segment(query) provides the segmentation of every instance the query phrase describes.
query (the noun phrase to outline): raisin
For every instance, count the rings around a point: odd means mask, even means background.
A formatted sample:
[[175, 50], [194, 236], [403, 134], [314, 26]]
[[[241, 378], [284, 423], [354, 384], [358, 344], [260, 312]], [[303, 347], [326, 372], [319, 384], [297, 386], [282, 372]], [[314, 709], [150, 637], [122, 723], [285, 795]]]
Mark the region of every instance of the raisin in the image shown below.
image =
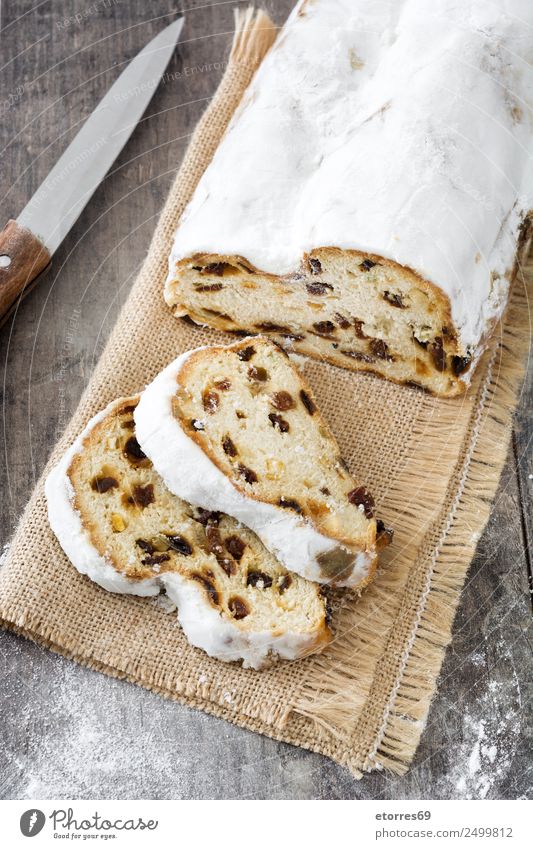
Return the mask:
[[242, 419], [246, 418], [246, 414], [244, 412], [237, 410], [236, 412], [236, 416], [238, 419]]
[[234, 596], [228, 600], [228, 607], [231, 613], [236, 620], [240, 620], [246, 617], [250, 612], [248, 606], [244, 600], [238, 596]]
[[205, 430], [205, 426], [203, 422], [201, 420], [193, 419], [190, 421], [190, 425], [194, 431], [201, 431]]
[[137, 485], [133, 486], [133, 498], [135, 504], [143, 509], [147, 507], [150, 504], [155, 502], [154, 489], [152, 483], [145, 486]]
[[265, 382], [269, 380], [269, 375], [266, 369], [262, 367], [251, 366], [248, 370], [248, 376], [252, 379], [261, 382]]
[[231, 383], [228, 379], [225, 379], [218, 381], [214, 384], [216, 388], [222, 391], [226, 391], [230, 389], [231, 387]]
[[220, 530], [213, 524], [206, 524], [206, 538], [208, 542], [210, 552], [216, 554], [222, 555], [223, 553], [222, 539], [220, 534]]
[[267, 589], [271, 587], [273, 582], [271, 576], [265, 573], [258, 570], [249, 570], [247, 577], [247, 586], [259, 587], [261, 589]]
[[238, 563], [241, 560], [246, 547], [246, 543], [236, 535], [232, 535], [224, 540], [224, 544], [227, 550]]
[[124, 447], [124, 453], [131, 459], [137, 461], [141, 460], [146, 459], [146, 454], [142, 450], [135, 436], [131, 436], [127, 441]]
[[320, 335], [329, 335], [335, 331], [335, 325], [329, 319], [324, 321], [317, 322], [313, 324], [314, 331]]
[[335, 313], [334, 317], [338, 324], [342, 329], [346, 329], [351, 326], [351, 322], [345, 317], [341, 314], [339, 313]]
[[204, 409], [210, 414], [212, 414], [218, 409], [220, 400], [219, 396], [216, 392], [208, 390], [204, 390], [202, 397], [202, 401]]
[[218, 276], [223, 276], [225, 270], [228, 266], [228, 264], [223, 262], [214, 262], [216, 263], [211, 263], [205, 266], [202, 273], [211, 274]]
[[306, 391], [302, 389], [299, 394], [300, 394], [300, 398], [303, 404], [308, 412], [311, 416], [315, 413], [317, 408], [313, 400]]
[[141, 538], [136, 540], [136, 545], [144, 551], [150, 554], [152, 554], [155, 550], [150, 542]]
[[367, 354], [359, 351], [353, 350], [344, 350], [340, 349], [342, 354], [355, 360], [369, 364], [375, 363], [375, 358], [374, 358]]
[[285, 325], [281, 325], [268, 321], [264, 322], [255, 324], [255, 328], [266, 331], [275, 332], [290, 332], [291, 328]]
[[296, 513], [302, 513], [302, 509], [299, 503], [294, 499], [289, 498], [281, 497], [278, 502], [279, 506], [283, 508], [289, 509], [293, 509]]
[[310, 257], [309, 260], [310, 269], [312, 274], [320, 274], [322, 271], [322, 267], [321, 263], [318, 259]]
[[257, 481], [257, 476], [255, 472], [251, 469], [243, 464], [238, 464], [238, 472], [244, 479], [247, 483], [252, 484]]
[[106, 493], [111, 489], [118, 487], [118, 481], [114, 477], [108, 476], [103, 476], [99, 477], [95, 477], [90, 484], [92, 489], [100, 494]]
[[220, 520], [222, 514], [220, 512], [207, 510], [202, 508], [197, 508], [196, 513], [196, 520], [205, 527], [209, 524], [213, 525], [217, 524]]
[[206, 292], [219, 291], [223, 289], [223, 284], [219, 283], [215, 283], [213, 284], [208, 284], [194, 287], [194, 292]]
[[149, 565], [151, 566], [158, 565], [171, 559], [168, 554], [161, 553], [159, 554], [149, 555], [141, 560], [142, 565]]
[[327, 283], [323, 282], [315, 282], [313, 283], [307, 283], [306, 288], [307, 292], [311, 295], [324, 295], [329, 290], [333, 290], [333, 286]]
[[214, 606], [218, 606], [219, 602], [219, 596], [214, 584], [212, 582], [208, 577], [200, 573], [194, 573], [190, 575], [192, 579], [197, 581], [202, 584], [207, 593], [210, 600]]
[[127, 405], [119, 410], [116, 415], [121, 415], [132, 414], [136, 408], [136, 405]]
[[268, 417], [273, 427], [275, 428], [277, 427], [281, 433], [286, 433], [290, 431], [290, 427], [289, 423], [278, 414], [274, 413], [269, 413]]
[[374, 262], [369, 259], [365, 259], [360, 265], [360, 266], [363, 270], [367, 271], [374, 267], [377, 263]]
[[186, 538], [180, 535], [166, 535], [166, 538], [171, 549], [175, 551], [184, 556], [190, 556], [193, 552], [193, 548]]
[[406, 305], [403, 300], [402, 295], [386, 291], [383, 294], [383, 299], [393, 306], [401, 309], [405, 309]]
[[221, 536], [219, 529], [214, 525], [207, 524], [205, 532], [209, 551], [215, 556], [218, 563], [227, 575], [230, 576], [236, 572], [236, 566], [232, 559], [227, 557], [225, 554]]
[[446, 366], [446, 353], [444, 350], [442, 337], [435, 337], [434, 342], [428, 347], [436, 370], [441, 372], [445, 370]]
[[240, 360], [246, 362], [250, 360], [255, 353], [255, 348], [252, 346], [247, 346], [247, 347], [238, 351], [237, 355]]
[[471, 362], [471, 357], [467, 355], [468, 356], [463, 357], [455, 356], [452, 359], [452, 369], [455, 376], [459, 376], [465, 372], [468, 368]]
[[292, 580], [291, 576], [287, 574], [281, 580], [278, 585], [279, 593], [282, 594], [291, 586]]
[[332, 495], [331, 494], [330, 490], [326, 487], [325, 486], [320, 488], [320, 492], [327, 497], [328, 496]]
[[372, 354], [379, 359], [390, 361], [394, 359], [390, 353], [389, 348], [385, 341], [381, 339], [372, 339], [369, 344], [369, 347]]
[[292, 396], [288, 391], [281, 391], [277, 392], [272, 395], [272, 403], [278, 410], [282, 411], [286, 411], [295, 407], [295, 402]]
[[357, 318], [354, 318], [354, 324], [356, 337], [361, 339], [365, 339], [370, 338], [364, 333], [363, 329], [363, 321]]
[[237, 456], [238, 452], [236, 447], [231, 438], [227, 434], [222, 440], [222, 446], [224, 451], [227, 456], [233, 457]]
[[378, 549], [385, 547], [391, 544], [393, 540], [394, 532], [392, 528], [386, 527], [384, 523], [381, 519], [376, 519], [376, 542]]
[[354, 489], [348, 493], [348, 501], [353, 505], [358, 507], [362, 505], [364, 514], [367, 519], [371, 519], [374, 514], [375, 501], [369, 491], [363, 485]]

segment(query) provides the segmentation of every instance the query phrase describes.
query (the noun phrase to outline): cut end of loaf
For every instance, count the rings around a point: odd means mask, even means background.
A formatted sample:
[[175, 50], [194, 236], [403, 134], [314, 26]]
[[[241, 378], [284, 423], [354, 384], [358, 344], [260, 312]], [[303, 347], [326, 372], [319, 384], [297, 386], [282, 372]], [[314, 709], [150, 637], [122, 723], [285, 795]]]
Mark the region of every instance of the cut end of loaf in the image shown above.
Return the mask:
[[[170, 493], [135, 439], [133, 414], [139, 399], [135, 397], [121, 400], [90, 429], [66, 470], [73, 501], [72, 505], [93, 548], [95, 558], [105, 560], [107, 566], [129, 582], [130, 589], [121, 590], [141, 594], [135, 589], [146, 581], [159, 583], [177, 605], [180, 621], [191, 643], [224, 660], [244, 659], [246, 664], [260, 668], [278, 656], [294, 659], [320, 650], [331, 640], [326, 603], [319, 587], [287, 571], [264, 547], [255, 535], [228, 516], [198, 509]], [[55, 526], [60, 542], [66, 529]]]
[[166, 284], [165, 297], [177, 316], [187, 315], [196, 322], [232, 332], [267, 334], [284, 348], [349, 369], [371, 372], [396, 382], [423, 388], [439, 396], [452, 397], [461, 394], [467, 387], [479, 352], [462, 349], [451, 318], [449, 301], [442, 291], [410, 270], [382, 257], [334, 248], [319, 248], [305, 256], [299, 270], [282, 277], [264, 273], [242, 257], [213, 254], [196, 254], [177, 263], [174, 276]]
[[[187, 356], [176, 375], [176, 392], [172, 400], [172, 411], [183, 432], [202, 449], [203, 453], [239, 494], [253, 504], [258, 526], [264, 529], [265, 506], [273, 516], [268, 523], [277, 533], [268, 541], [286, 566], [309, 578], [333, 585], [361, 585], [368, 582], [374, 570], [376, 558], [376, 524], [373, 498], [366, 488], [355, 481], [340, 453], [339, 446], [319, 410], [310, 388], [279, 346], [260, 336], [246, 338], [229, 346], [199, 348]], [[301, 533], [301, 557], [287, 559]], [[306, 571], [312, 564], [317, 574]], [[216, 508], [224, 509], [222, 497]]]

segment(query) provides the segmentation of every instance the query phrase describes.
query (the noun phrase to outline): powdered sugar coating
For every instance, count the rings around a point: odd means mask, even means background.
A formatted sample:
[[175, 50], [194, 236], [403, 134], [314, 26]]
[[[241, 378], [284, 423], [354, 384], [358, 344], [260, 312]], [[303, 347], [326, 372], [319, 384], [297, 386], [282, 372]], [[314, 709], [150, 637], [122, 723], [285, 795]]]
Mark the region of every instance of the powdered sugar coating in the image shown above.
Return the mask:
[[[251, 498], [240, 492], [199, 446], [184, 431], [172, 411], [172, 400], [176, 394], [178, 374], [187, 359], [200, 348], [181, 355], [156, 376], [143, 392], [134, 413], [137, 440], [170, 491], [197, 506], [231, 515], [255, 532], [264, 544], [287, 569], [313, 581], [327, 583], [318, 560], [319, 556], [338, 548], [339, 543], [320, 533], [304, 517], [280, 507]], [[367, 578], [375, 558], [375, 551], [362, 551], [355, 554], [352, 571], [338, 586], [356, 587]]]
[[531, 207], [531, 140], [533, 4], [527, 0], [432, 0], [398, 0], [384, 3], [367, 0], [306, 0], [297, 6], [270, 53], [263, 62], [178, 227], [170, 262], [170, 280], [174, 277], [176, 262], [197, 252], [241, 255], [267, 273], [286, 274], [298, 269], [304, 252], [329, 246], [375, 253], [411, 268], [441, 288], [448, 297], [461, 348], [475, 351], [492, 320], [501, 313], [508, 295], [508, 273], [513, 266], [519, 226]]

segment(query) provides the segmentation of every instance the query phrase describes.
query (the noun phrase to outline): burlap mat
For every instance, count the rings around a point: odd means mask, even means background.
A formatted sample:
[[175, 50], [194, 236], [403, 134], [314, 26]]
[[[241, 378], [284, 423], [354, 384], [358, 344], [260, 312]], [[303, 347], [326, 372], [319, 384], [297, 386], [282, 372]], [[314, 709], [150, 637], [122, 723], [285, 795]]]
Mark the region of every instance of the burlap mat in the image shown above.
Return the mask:
[[[65, 558], [48, 526], [42, 479], [37, 486], [21, 520], [0, 578], [0, 624], [94, 669], [138, 683], [161, 694], [278, 739], [322, 753], [347, 766], [355, 774], [381, 767], [402, 773], [412, 760], [429, 708], [465, 575], [489, 510], [505, 458], [524, 356], [529, 342], [528, 281], [518, 275], [504, 327], [500, 325], [467, 396], [457, 401], [439, 401], [417, 390], [395, 386], [372, 376], [356, 375], [316, 362], [306, 365], [306, 373], [352, 469], [376, 494], [380, 516], [396, 528], [394, 545], [383, 554], [377, 578], [358, 602], [350, 593], [338, 594], [334, 619], [336, 639], [323, 655], [258, 673], [214, 660], [188, 645], [173, 614], [165, 614], [153, 601], [109, 594], [78, 574]], [[146, 260], [77, 411], [48, 465], [54, 462], [92, 415], [117, 396], [139, 391], [169, 360], [190, 347], [225, 339], [224, 334], [193, 327], [172, 317], [163, 300], [162, 289], [173, 232], [180, 214], [212, 156], [228, 122], [273, 36], [264, 16], [253, 24], [249, 17], [241, 20], [228, 67], [218, 90], [198, 126], [162, 214]]]

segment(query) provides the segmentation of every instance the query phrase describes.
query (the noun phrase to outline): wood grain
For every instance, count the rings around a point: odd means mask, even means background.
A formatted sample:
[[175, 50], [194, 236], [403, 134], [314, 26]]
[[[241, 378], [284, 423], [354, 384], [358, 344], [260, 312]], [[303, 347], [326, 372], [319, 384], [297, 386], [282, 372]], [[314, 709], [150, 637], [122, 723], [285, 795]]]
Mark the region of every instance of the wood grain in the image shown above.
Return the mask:
[[49, 264], [51, 260], [48, 250], [31, 231], [20, 225], [14, 220], [9, 220], [4, 228], [0, 233], [0, 327], [7, 321], [17, 300], [29, 294], [41, 273]]
[[[529, 372], [517, 417], [514, 440], [491, 519], [472, 564], [434, 704], [413, 768], [403, 779], [374, 774], [356, 783], [347, 771], [321, 757], [258, 736], [160, 698], [137, 687], [93, 673], [9, 634], [0, 634], [0, 712], [0, 796], [7, 798], [450, 798], [509, 798], [528, 795], [532, 777], [527, 713], [531, 692], [531, 626], [527, 565], [527, 538], [531, 539], [531, 420], [532, 380]], [[158, 214], [196, 122], [221, 76], [232, 30], [233, 1], [206, 5], [205, 0], [188, 1], [184, 38], [147, 112], [120, 157], [54, 258], [54, 264], [0, 335], [3, 376], [1, 540], [6, 541], [53, 444], [74, 409], [145, 254]], [[2, 8], [1, 134], [3, 163], [0, 178], [4, 216], [15, 218], [121, 69], [115, 63], [131, 57], [170, 20], [168, 0], [50, 1], [19, 0]], [[282, 23], [293, 0], [277, 0], [264, 4], [275, 20]]]

